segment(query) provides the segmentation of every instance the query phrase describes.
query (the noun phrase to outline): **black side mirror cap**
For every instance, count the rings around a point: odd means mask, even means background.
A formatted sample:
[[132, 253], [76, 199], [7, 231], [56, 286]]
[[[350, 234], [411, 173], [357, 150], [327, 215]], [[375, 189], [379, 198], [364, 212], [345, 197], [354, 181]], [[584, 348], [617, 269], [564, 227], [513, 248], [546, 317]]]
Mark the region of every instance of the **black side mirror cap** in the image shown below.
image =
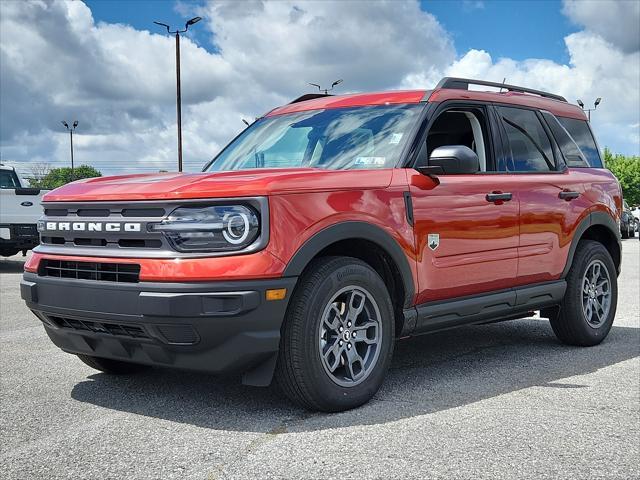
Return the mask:
[[480, 163], [477, 154], [472, 150], [466, 146], [460, 145], [452, 145], [448, 146], [444, 146], [434, 149], [429, 158], [429, 167], [440, 167], [443, 174], [473, 174], [480, 171]]

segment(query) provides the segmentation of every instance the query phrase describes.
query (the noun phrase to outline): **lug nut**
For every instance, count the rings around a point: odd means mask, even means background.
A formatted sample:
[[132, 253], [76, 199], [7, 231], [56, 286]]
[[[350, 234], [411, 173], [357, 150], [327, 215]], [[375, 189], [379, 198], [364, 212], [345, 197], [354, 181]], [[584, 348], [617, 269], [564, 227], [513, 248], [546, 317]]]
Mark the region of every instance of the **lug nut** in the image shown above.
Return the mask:
[[344, 329], [341, 325], [339, 328], [339, 332], [343, 332]]
[[343, 346], [344, 343], [341, 339], [339, 342], [339, 346]]
[[352, 324], [351, 321], [348, 321], [347, 323], [347, 327], [351, 327]]
[[347, 346], [348, 349], [351, 349], [352, 345], [351, 343], [348, 343]]
[[352, 335], [353, 338], [356, 338], [357, 335], [356, 332], [353, 332]]

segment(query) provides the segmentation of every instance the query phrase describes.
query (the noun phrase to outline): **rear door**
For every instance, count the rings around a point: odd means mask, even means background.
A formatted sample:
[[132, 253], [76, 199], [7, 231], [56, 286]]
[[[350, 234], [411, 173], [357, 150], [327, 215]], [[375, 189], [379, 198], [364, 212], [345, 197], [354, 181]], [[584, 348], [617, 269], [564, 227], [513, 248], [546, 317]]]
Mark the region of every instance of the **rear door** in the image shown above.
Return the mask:
[[573, 232], [588, 203], [584, 195], [584, 188], [579, 175], [574, 175], [567, 167], [542, 113], [534, 110], [509, 106], [496, 106], [495, 110], [502, 128], [504, 153], [507, 160], [505, 164], [506, 176], [518, 180], [512, 185], [520, 200], [518, 261], [516, 285], [530, 284], [554, 280], [559, 278], [564, 268]]

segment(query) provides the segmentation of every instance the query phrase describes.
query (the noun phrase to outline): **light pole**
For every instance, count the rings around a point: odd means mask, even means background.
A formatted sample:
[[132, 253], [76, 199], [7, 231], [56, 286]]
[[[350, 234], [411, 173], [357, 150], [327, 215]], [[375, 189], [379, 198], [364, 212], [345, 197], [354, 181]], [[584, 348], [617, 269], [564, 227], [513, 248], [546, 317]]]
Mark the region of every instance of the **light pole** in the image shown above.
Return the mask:
[[184, 33], [188, 30], [189, 26], [193, 25], [202, 19], [200, 17], [194, 17], [186, 22], [184, 30], [179, 30], [171, 31], [170, 26], [160, 22], [154, 21], [153, 23], [164, 27], [167, 29], [167, 33], [171, 34], [175, 34], [176, 46], [176, 73], [177, 95], [177, 119], [178, 141], [178, 171], [182, 172], [183, 168], [182, 151], [181, 111], [181, 91], [180, 68], [180, 33]]
[[590, 109], [585, 109], [585, 106], [583, 102], [579, 99], [578, 98], [577, 103], [582, 109], [582, 110], [588, 113], [588, 119], [590, 122], [591, 112], [592, 111], [596, 111], [597, 107], [601, 102], [602, 99], [603, 98], [599, 97], [595, 100], [594, 104], [594, 108]]
[[70, 127], [66, 121], [61, 121], [61, 122], [69, 132], [70, 136], [70, 143], [71, 163], [71, 173], [73, 178], [74, 172], [74, 163], [73, 140], [73, 133], [79, 122], [75, 120], [72, 125], [72, 127]]

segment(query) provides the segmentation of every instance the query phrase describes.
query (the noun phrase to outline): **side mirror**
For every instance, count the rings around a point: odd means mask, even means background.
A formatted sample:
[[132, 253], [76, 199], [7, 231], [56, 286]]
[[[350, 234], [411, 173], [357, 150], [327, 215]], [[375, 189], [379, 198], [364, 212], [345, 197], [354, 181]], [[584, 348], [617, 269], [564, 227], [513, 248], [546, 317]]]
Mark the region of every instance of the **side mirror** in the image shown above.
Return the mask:
[[472, 150], [466, 146], [460, 145], [452, 145], [448, 146], [444, 146], [434, 149], [429, 158], [429, 167], [439, 167], [443, 174], [472, 174], [480, 171], [480, 163], [477, 154]]

